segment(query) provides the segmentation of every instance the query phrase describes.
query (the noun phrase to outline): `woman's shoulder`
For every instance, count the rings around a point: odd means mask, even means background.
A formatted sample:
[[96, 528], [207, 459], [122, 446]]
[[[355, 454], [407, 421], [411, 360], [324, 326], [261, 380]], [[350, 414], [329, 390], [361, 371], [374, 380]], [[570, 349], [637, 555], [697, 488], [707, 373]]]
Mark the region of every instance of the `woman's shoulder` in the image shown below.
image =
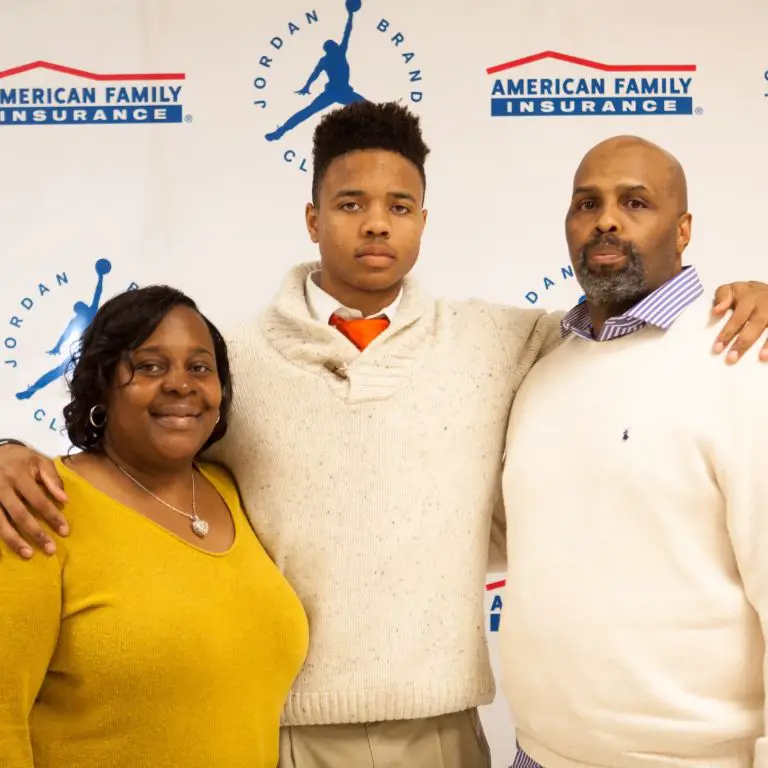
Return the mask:
[[236, 481], [230, 471], [224, 465], [211, 461], [197, 461], [196, 465], [201, 474], [210, 482], [225, 499], [229, 503], [235, 501], [239, 507], [239, 492]]
[[68, 500], [64, 507], [76, 507], [93, 493], [97, 492], [94, 486], [73, 467], [70, 462], [71, 457], [67, 456], [59, 456], [54, 459], [55, 465], [65, 493]]
[[[114, 528], [120, 518], [109, 513], [119, 506], [119, 502], [95, 485], [87, 462], [75, 461], [69, 456], [61, 456], [53, 459], [67, 499], [61, 506], [61, 512], [70, 524], [71, 529], [76, 526], [79, 534], [84, 530], [93, 531], [102, 536], [105, 529]], [[79, 541], [79, 538], [72, 537], [72, 541]]]

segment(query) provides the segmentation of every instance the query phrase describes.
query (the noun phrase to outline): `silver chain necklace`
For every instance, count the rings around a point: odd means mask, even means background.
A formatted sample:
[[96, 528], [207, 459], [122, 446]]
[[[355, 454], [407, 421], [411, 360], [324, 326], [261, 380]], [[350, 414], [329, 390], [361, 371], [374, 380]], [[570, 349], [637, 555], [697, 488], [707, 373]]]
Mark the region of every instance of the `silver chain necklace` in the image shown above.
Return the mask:
[[183, 516], [191, 521], [191, 529], [198, 537], [203, 538], [208, 535], [210, 528], [209, 523], [205, 520], [199, 517], [196, 512], [196, 493], [194, 469], [192, 473], [192, 514], [179, 509], [165, 501], [147, 488], [127, 471], [113, 460], [116, 467], [128, 478], [141, 489], [166, 507]]

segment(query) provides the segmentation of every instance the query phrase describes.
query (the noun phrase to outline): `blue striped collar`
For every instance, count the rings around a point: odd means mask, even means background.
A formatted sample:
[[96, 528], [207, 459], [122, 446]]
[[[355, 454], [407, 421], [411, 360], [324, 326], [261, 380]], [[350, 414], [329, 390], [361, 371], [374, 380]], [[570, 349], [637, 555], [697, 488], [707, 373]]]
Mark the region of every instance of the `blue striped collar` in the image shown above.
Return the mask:
[[587, 304], [582, 302], [568, 312], [561, 322], [561, 332], [563, 336], [573, 333], [587, 340], [606, 341], [630, 334], [648, 325], [652, 325], [662, 330], [667, 330], [682, 312], [703, 294], [703, 287], [694, 266], [683, 267], [681, 272], [644, 298], [620, 316], [609, 318], [604, 325], [598, 338], [594, 339], [591, 321]]

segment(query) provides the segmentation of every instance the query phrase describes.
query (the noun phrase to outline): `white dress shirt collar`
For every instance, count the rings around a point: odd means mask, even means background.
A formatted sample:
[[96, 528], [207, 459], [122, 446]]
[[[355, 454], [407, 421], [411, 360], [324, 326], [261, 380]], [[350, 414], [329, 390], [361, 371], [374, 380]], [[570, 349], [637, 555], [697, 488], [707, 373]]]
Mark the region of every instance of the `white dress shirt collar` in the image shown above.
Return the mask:
[[[363, 314], [358, 310], [343, 306], [335, 299], [321, 288], [319, 284], [319, 271], [314, 271], [307, 276], [305, 287], [305, 292], [308, 309], [314, 319], [324, 323], [328, 322], [334, 313], [345, 319], [353, 319], [364, 318]], [[378, 317], [384, 315], [392, 322], [398, 306], [402, 298], [402, 288], [392, 303], [371, 317]]]

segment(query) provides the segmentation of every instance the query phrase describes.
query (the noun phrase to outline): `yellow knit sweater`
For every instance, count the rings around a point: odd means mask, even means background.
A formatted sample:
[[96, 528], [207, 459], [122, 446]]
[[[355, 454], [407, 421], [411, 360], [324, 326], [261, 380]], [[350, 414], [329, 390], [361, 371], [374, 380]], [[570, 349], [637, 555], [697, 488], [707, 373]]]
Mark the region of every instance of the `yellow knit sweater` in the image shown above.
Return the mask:
[[277, 764], [279, 720], [284, 701], [306, 653], [308, 638], [307, 620], [298, 599], [249, 528], [232, 481], [223, 469], [209, 463], [200, 469], [226, 501], [235, 522], [235, 542], [225, 554], [211, 554], [194, 547], [138, 513], [113, 500], [58, 462], [69, 501], [64, 511], [71, 524], [71, 537], [58, 542], [59, 552], [52, 558], [39, 554], [26, 563], [0, 545], [0, 761], [3, 768], [272, 768]]

